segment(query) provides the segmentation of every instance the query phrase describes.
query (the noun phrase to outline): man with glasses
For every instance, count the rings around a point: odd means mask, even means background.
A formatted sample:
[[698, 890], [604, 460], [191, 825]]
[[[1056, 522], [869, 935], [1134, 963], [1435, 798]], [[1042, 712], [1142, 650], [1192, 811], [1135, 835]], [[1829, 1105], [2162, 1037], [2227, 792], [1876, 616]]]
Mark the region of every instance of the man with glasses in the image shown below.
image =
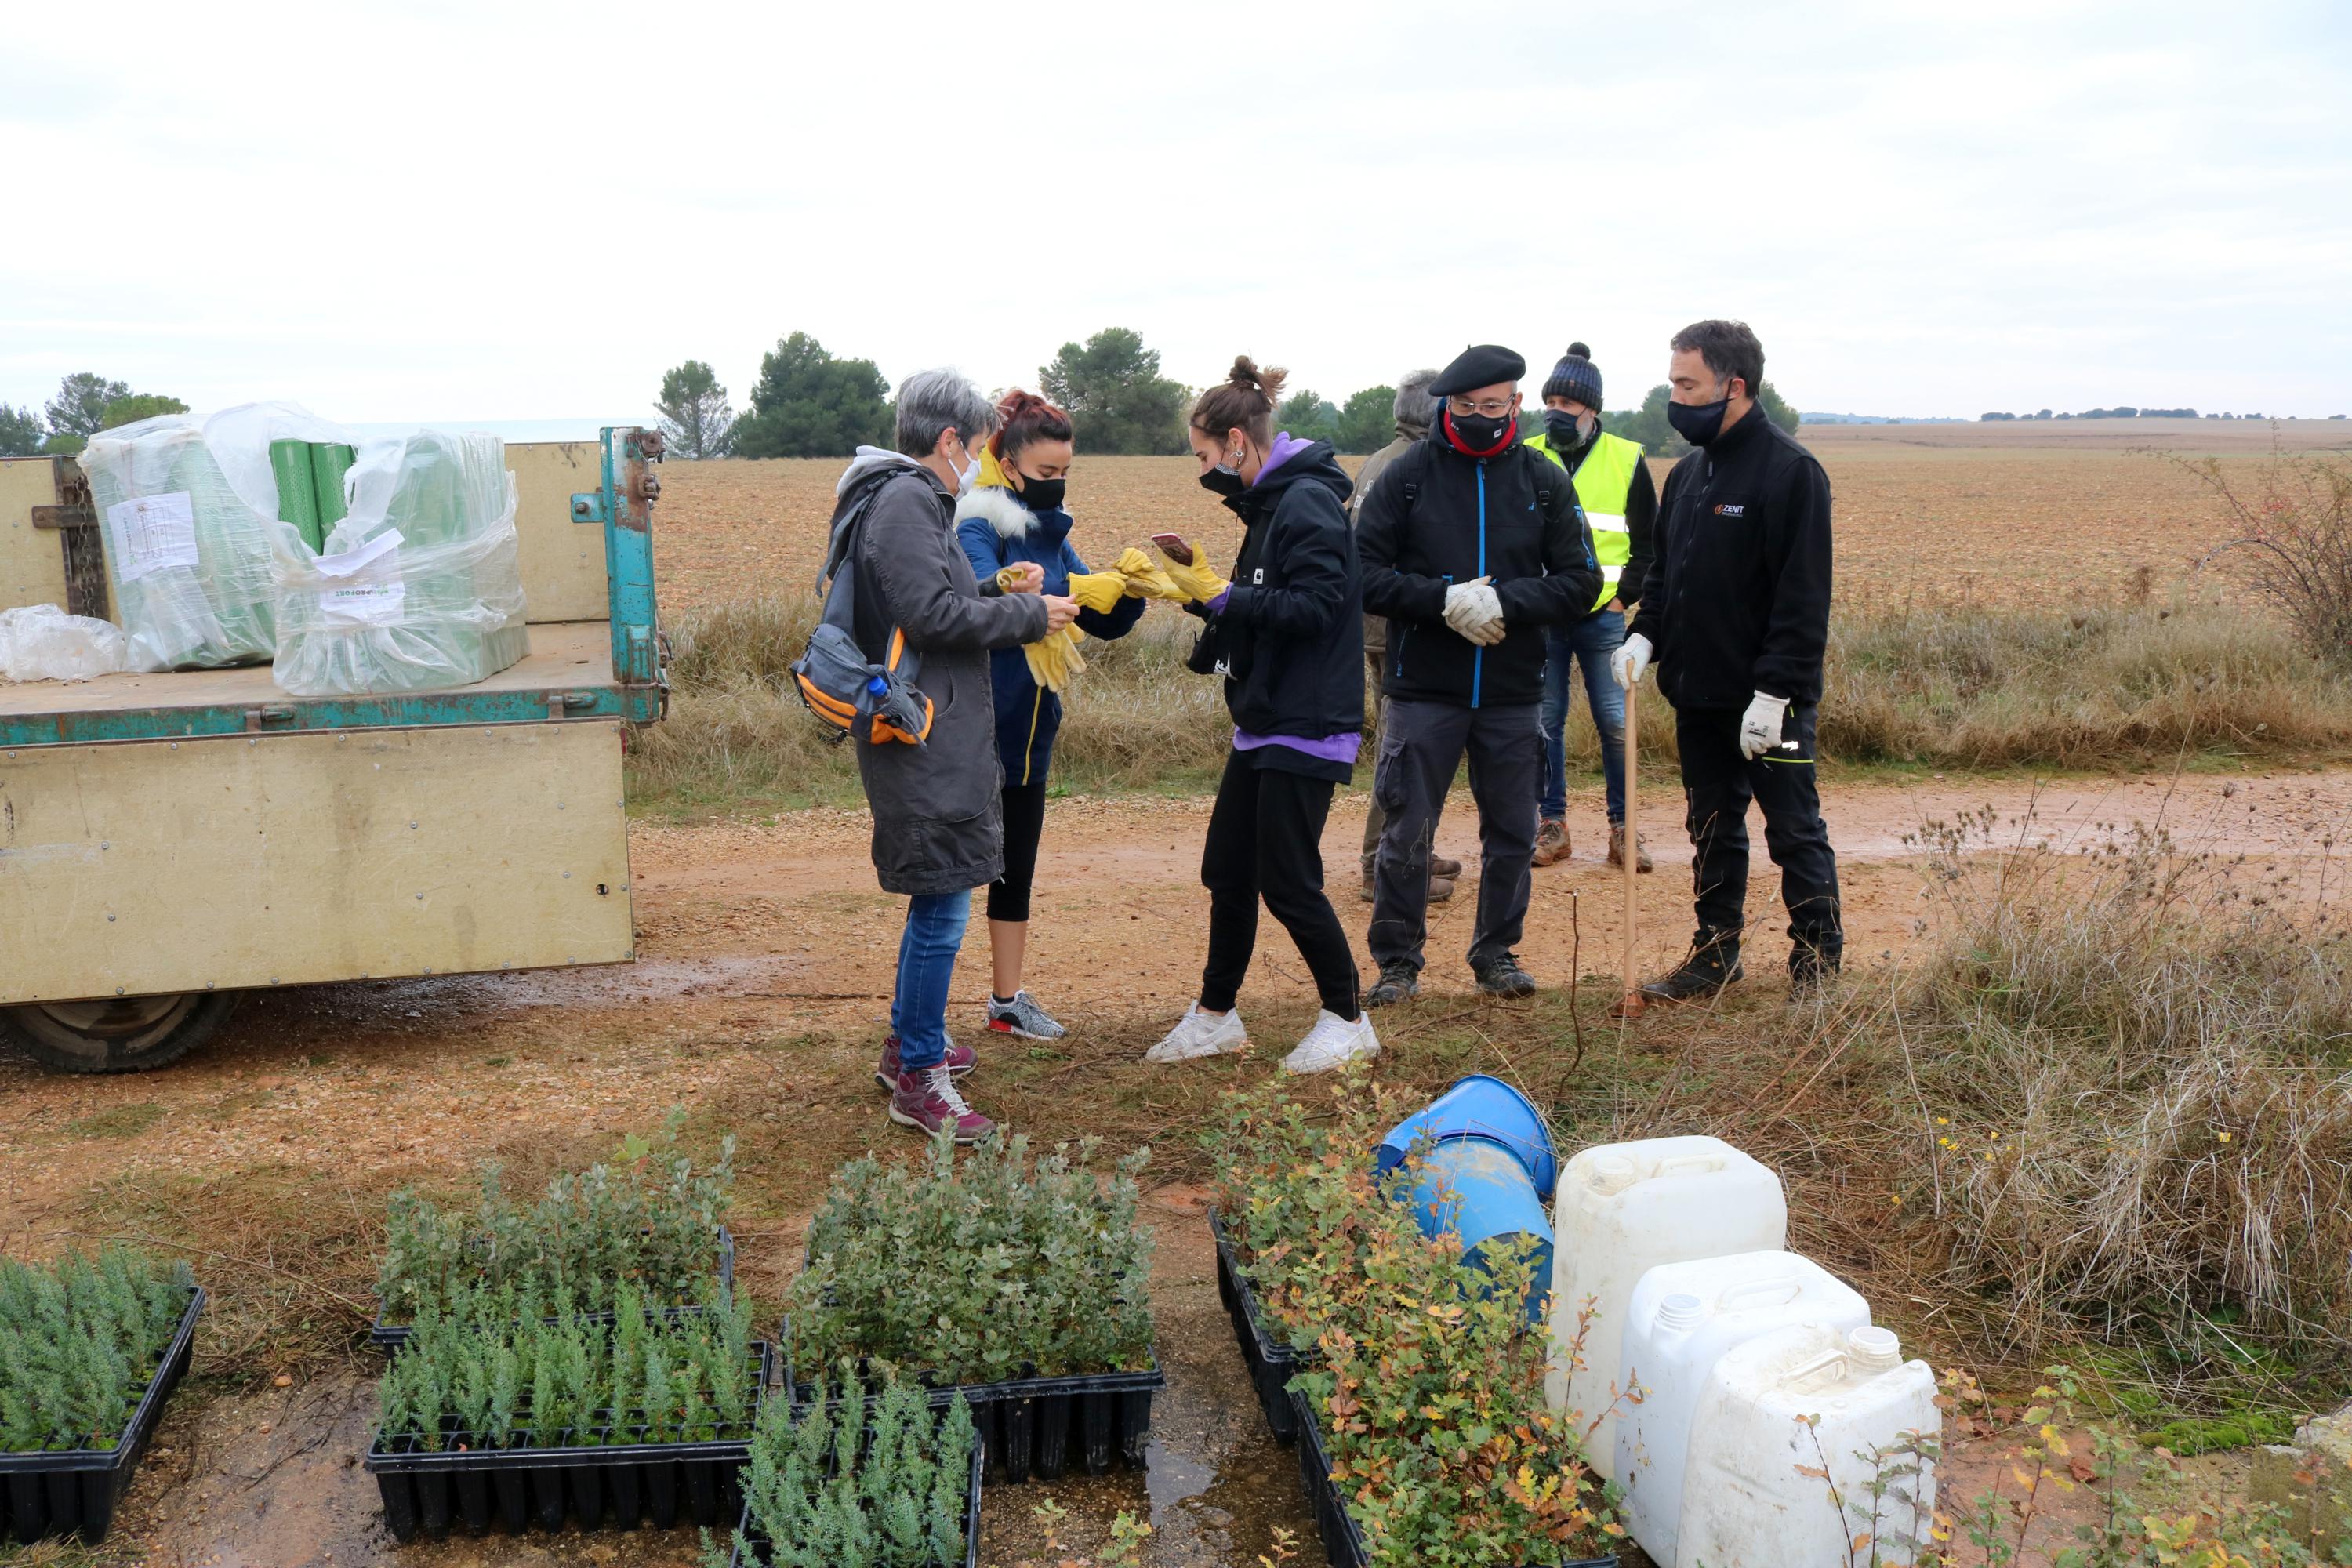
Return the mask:
[[1382, 1007], [1417, 995], [1423, 961], [1429, 855], [1447, 792], [1465, 755], [1480, 824], [1481, 869], [1476, 921], [1467, 957], [1480, 990], [1502, 997], [1526, 997], [1537, 988], [1516, 957], [1528, 900], [1538, 787], [1539, 725], [1546, 628], [1579, 618], [1595, 600], [1602, 582], [1593, 543], [1569, 476], [1519, 441], [1521, 355], [1496, 345], [1469, 347], [1431, 385], [1443, 405], [1427, 439], [1393, 459], [1364, 501], [1357, 527], [1365, 611], [1390, 621], [1381, 686], [1387, 701], [1374, 781], [1375, 800], [1387, 816], [1380, 847], [1370, 948], [1381, 973], [1363, 1004]]

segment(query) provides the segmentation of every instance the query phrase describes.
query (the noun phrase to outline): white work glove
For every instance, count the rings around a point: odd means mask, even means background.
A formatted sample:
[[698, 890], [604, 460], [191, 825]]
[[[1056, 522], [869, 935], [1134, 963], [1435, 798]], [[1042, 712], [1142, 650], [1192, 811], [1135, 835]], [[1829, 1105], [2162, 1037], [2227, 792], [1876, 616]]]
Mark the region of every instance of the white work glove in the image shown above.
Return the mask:
[[1450, 627], [1475, 646], [1486, 647], [1501, 641], [1505, 632], [1499, 598], [1489, 579], [1483, 577], [1447, 588], [1444, 617]]
[[1652, 642], [1644, 636], [1637, 634], [1628, 637], [1611, 657], [1610, 668], [1620, 686], [1629, 689], [1639, 683], [1651, 662], [1654, 651]]
[[1742, 719], [1739, 733], [1739, 746], [1744, 758], [1753, 761], [1780, 744], [1783, 722], [1789, 705], [1786, 699], [1760, 692], [1756, 692]]

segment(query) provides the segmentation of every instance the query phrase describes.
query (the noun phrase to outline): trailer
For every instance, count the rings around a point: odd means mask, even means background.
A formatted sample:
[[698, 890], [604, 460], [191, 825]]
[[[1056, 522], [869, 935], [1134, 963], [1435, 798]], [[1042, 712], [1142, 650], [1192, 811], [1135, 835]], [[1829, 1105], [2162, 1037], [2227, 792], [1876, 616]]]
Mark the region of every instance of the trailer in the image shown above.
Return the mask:
[[[520, 663], [470, 687], [373, 697], [295, 698], [276, 688], [268, 665], [0, 685], [0, 1034], [52, 1069], [85, 1072], [132, 1071], [170, 1062], [211, 1037], [247, 993], [295, 985], [618, 963], [635, 957], [623, 757], [628, 734], [666, 716], [668, 689], [655, 595], [651, 522], [662, 442], [652, 430], [614, 426], [595, 442], [509, 444], [530, 651]], [[0, 459], [0, 608], [42, 604], [111, 618], [99, 532], [85, 479], [70, 458]]]

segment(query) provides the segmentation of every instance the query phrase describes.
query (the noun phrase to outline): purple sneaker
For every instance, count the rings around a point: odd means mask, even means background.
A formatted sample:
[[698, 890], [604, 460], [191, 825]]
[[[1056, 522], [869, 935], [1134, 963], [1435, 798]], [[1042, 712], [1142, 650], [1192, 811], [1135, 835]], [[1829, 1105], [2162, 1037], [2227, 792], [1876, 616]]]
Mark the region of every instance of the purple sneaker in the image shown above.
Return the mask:
[[[894, 1035], [887, 1039], [875, 1075], [878, 1085], [886, 1090], [895, 1091], [901, 1075], [901, 1049], [899, 1038]], [[954, 1077], [962, 1077], [976, 1067], [976, 1052], [972, 1047], [950, 1041], [943, 1062]]]
[[899, 1076], [887, 1113], [893, 1121], [935, 1136], [947, 1128], [957, 1144], [981, 1143], [995, 1131], [995, 1123], [968, 1106], [955, 1087], [950, 1070], [944, 1065]]

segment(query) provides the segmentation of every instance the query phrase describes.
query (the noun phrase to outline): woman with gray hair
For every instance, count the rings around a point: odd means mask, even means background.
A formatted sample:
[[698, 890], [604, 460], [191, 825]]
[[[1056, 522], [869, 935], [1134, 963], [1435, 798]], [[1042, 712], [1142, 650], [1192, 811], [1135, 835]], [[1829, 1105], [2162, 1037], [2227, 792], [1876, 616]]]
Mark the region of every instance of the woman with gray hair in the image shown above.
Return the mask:
[[972, 1047], [950, 1043], [945, 1022], [948, 995], [973, 890], [995, 880], [1003, 869], [1002, 773], [994, 742], [989, 652], [1037, 640], [1076, 618], [1075, 601], [1035, 592], [1040, 579], [1024, 578], [1024, 592], [984, 595], [955, 534], [955, 503], [980, 470], [980, 449], [999, 421], [993, 405], [963, 375], [945, 368], [911, 374], [898, 390], [895, 451], [861, 446], [838, 485], [835, 526], [862, 508], [843, 570], [855, 570], [856, 637], [869, 661], [893, 664], [899, 638], [919, 661], [914, 681], [931, 707], [928, 732], [910, 744], [888, 740], [856, 744], [860, 778], [873, 817], [872, 858], [883, 889], [909, 897], [887, 1039], [876, 1076], [891, 1095], [891, 1121], [933, 1135], [947, 1128], [959, 1143], [981, 1142], [995, 1126], [966, 1103], [953, 1080], [976, 1065]]

